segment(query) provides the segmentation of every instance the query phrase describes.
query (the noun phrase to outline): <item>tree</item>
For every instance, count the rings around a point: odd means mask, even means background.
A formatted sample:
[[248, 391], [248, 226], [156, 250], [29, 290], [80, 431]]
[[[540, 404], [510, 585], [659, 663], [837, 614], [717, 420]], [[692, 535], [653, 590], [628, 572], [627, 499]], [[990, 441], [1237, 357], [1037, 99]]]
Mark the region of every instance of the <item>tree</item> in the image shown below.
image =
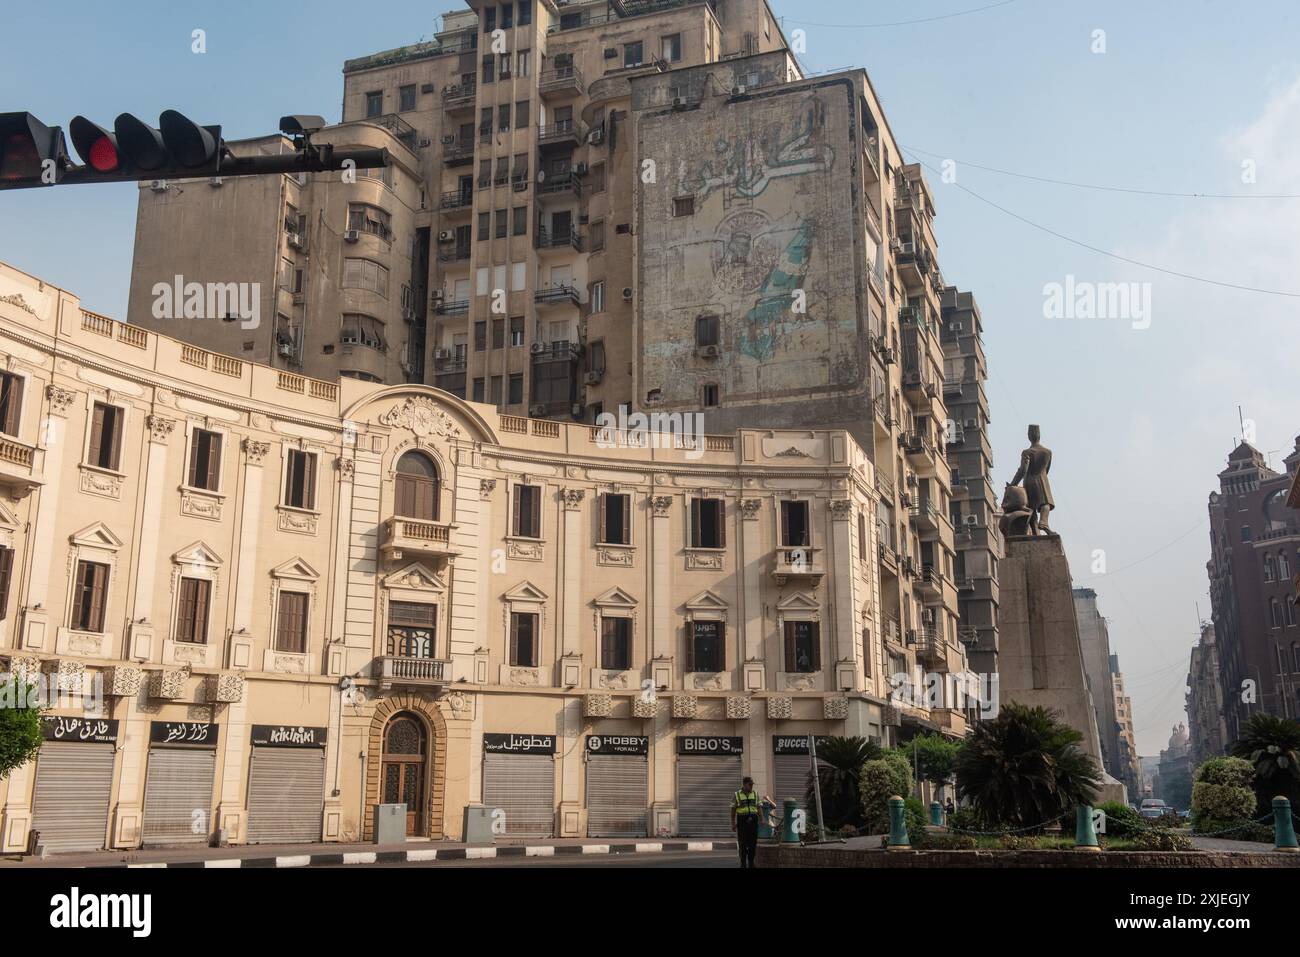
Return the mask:
[[886, 752], [883, 757], [865, 762], [860, 771], [859, 786], [865, 830], [872, 834], [886, 833], [889, 829], [889, 801], [893, 796], [908, 797], [912, 789], [912, 774], [909, 766], [895, 752]]
[[1192, 822], [1195, 829], [1210, 831], [1222, 829], [1222, 822], [1234, 823], [1249, 820], [1256, 806], [1256, 797], [1253, 787], [1255, 772], [1251, 762], [1235, 757], [1217, 757], [1204, 762], [1196, 771], [1191, 800]]
[[0, 676], [0, 779], [6, 777], [13, 771], [35, 758], [42, 741], [40, 718], [41, 711], [37, 700], [36, 687], [14, 675]]
[[996, 719], [980, 723], [959, 752], [956, 763], [957, 790], [960, 797], [971, 802], [985, 825], [1023, 828], [1055, 822], [1079, 804], [1092, 804], [1102, 781], [1094, 760], [1077, 747], [1083, 735], [1060, 721], [1058, 711], [1012, 703], [1002, 707]]
[[[865, 823], [859, 791], [859, 778], [863, 763], [880, 757], [881, 749], [875, 742], [863, 737], [831, 737], [817, 743], [818, 775], [822, 805], [828, 829], [837, 829], [846, 825], [859, 828]], [[806, 803], [815, 818], [816, 806], [810, 769], [807, 779]]]
[[1232, 747], [1233, 755], [1248, 761], [1254, 766], [1257, 807], [1260, 815], [1270, 810], [1273, 796], [1286, 796], [1295, 808], [1300, 802], [1300, 721], [1257, 712], [1248, 721], [1239, 740]]
[[950, 781], [955, 771], [957, 758], [962, 744], [938, 734], [917, 735], [910, 744], [914, 751], [918, 775], [923, 780], [930, 782], [940, 789]]

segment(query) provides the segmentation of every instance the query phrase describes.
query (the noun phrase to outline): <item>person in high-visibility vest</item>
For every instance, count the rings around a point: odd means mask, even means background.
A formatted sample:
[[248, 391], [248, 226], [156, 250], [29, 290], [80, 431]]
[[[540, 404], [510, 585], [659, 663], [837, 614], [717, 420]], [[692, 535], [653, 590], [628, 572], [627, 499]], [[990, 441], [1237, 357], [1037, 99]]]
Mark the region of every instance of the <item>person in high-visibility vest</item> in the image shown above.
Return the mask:
[[731, 809], [731, 825], [733, 832], [737, 834], [741, 868], [753, 868], [755, 865], [760, 807], [759, 798], [753, 786], [753, 778], [745, 777], [742, 782], [742, 788], [734, 793]]

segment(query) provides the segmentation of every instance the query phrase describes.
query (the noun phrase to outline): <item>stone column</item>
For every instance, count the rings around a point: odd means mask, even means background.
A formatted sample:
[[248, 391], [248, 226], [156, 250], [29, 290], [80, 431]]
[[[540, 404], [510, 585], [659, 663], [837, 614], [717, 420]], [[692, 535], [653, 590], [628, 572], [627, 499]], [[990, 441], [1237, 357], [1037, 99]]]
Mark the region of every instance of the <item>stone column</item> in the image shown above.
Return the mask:
[[559, 753], [561, 782], [559, 815], [560, 837], [571, 838], [580, 837], [585, 834], [582, 819], [582, 808], [581, 777], [584, 752], [581, 746], [582, 712], [583, 699], [578, 696], [564, 699]]
[[[157, 580], [160, 521], [144, 521], [140, 526], [139, 551], [135, 571], [135, 591], [126, 646], [122, 657], [142, 661], [156, 660], [159, 649], [154, 648], [155, 624], [152, 620]], [[148, 446], [144, 480], [144, 494], [141, 514], [147, 516], [162, 515], [169, 438], [176, 428], [176, 420], [153, 414], [146, 417], [148, 432]]]
[[355, 473], [355, 459], [341, 453], [335, 463], [338, 479], [335, 509], [335, 529], [333, 535], [334, 560], [331, 611], [326, 633], [326, 642], [341, 641], [338, 645], [330, 644], [327, 663], [328, 673], [332, 675], [354, 674], [361, 662], [353, 659], [345, 633], [345, 626], [350, 564], [350, 533], [352, 517], [353, 478]]
[[740, 499], [741, 524], [737, 563], [741, 578], [742, 601], [740, 610], [741, 648], [743, 659], [743, 690], [757, 691], [765, 689], [767, 669], [763, 647], [763, 623], [761, 593], [761, 578], [767, 567], [763, 557], [763, 533], [759, 518], [763, 500], [756, 498]]
[[847, 498], [829, 501], [830, 521], [827, 526], [829, 537], [828, 560], [822, 564], [831, 583], [827, 594], [834, 606], [830, 609], [835, 631], [834, 651], [836, 664], [833, 670], [828, 669], [827, 677], [835, 682], [826, 689], [833, 692], [846, 687], [857, 690], [861, 685], [862, 668], [860, 659], [857, 620], [855, 612], [853, 580], [858, 576], [858, 568], [853, 556], [852, 501]]
[[651, 568], [650, 623], [652, 639], [652, 680], [656, 687], [674, 687], [674, 671], [673, 664], [676, 628], [671, 618], [671, 593], [672, 571], [671, 526], [673, 495], [651, 496]]
[[39, 532], [33, 536], [30, 573], [24, 613], [21, 648], [36, 652], [53, 653], [55, 636], [49, 627], [51, 595], [49, 587], [56, 542], [50, 532], [55, 526], [55, 518], [61, 504], [60, 489], [66, 441], [68, 414], [77, 397], [77, 392], [55, 385], [49, 385], [46, 390], [48, 401], [48, 414], [39, 431], [36, 446], [42, 453], [42, 470], [47, 483], [40, 489], [34, 527]]

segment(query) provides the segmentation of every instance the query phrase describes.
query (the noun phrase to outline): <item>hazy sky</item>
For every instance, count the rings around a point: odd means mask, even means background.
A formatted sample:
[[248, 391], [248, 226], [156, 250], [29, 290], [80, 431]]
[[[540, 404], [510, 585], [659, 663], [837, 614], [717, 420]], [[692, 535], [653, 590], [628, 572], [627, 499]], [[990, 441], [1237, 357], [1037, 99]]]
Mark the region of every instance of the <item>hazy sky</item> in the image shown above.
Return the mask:
[[[1238, 436], [1238, 404], [1255, 424], [1257, 442], [1278, 468], [1300, 428], [1300, 199], [1266, 198], [1300, 193], [1300, 3], [1258, 0], [1246, 6], [1209, 0], [1010, 0], [976, 13], [902, 24], [988, 5], [990, 0], [774, 0], [787, 31], [806, 30], [808, 71], [865, 66], [901, 145], [931, 166], [943, 276], [977, 295], [985, 322], [996, 480], [1011, 478], [1029, 421], [1038, 422], [1054, 455], [1055, 527], [1066, 543], [1076, 582], [1096, 589], [1133, 699], [1139, 750], [1158, 752], [1182, 712], [1188, 653], [1197, 636], [1197, 612], [1208, 618], [1206, 497]], [[0, 111], [28, 109], [53, 125], [82, 112], [106, 125], [122, 110], [149, 117], [174, 107], [204, 123], [223, 123], [228, 139], [270, 133], [286, 112], [340, 117], [342, 60], [431, 37], [440, 10], [459, 6], [391, 0], [377, 6], [341, 0], [306, 2], [65, 2], [56, 7], [7, 3], [0, 40]], [[134, 184], [7, 193], [0, 200], [0, 258], [80, 295], [88, 309], [124, 317], [136, 215]], [[1074, 283], [1149, 282], [1150, 319], [1044, 318], [1045, 285]], [[1146, 266], [1290, 295], [1231, 289], [1161, 273]], [[190, 52], [194, 29], [206, 30], [207, 53]], [[1045, 183], [1044, 178], [1118, 188], [1098, 190]], [[1103, 550], [1107, 574], [1093, 574], [1094, 551]], [[942, 182], [944, 159], [954, 161], [955, 183]], [[1233, 200], [1153, 193], [1243, 195]], [[1253, 169], [1255, 182], [1243, 183], [1243, 163]], [[1146, 265], [1131, 265], [1085, 246]]]

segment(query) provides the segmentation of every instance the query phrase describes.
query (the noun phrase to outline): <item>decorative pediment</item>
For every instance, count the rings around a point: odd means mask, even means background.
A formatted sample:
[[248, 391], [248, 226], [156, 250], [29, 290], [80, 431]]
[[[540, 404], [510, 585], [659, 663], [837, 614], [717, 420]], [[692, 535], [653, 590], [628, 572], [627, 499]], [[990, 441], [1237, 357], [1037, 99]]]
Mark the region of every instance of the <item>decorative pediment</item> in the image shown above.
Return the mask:
[[386, 588], [401, 588], [415, 590], [441, 592], [445, 590], [446, 584], [442, 578], [418, 562], [413, 562], [400, 569], [389, 573], [382, 578], [382, 585]]
[[608, 607], [635, 608], [637, 604], [636, 599], [619, 587], [614, 587], [594, 599], [593, 603], [598, 606]]
[[433, 436], [456, 438], [460, 436], [461, 431], [453, 418], [447, 414], [445, 410], [426, 396], [408, 397], [402, 404], [393, 407], [379, 417], [380, 423], [392, 427], [405, 428], [422, 438]]
[[300, 557], [295, 557], [271, 570], [272, 577], [305, 581], [316, 581], [319, 577], [319, 573], [308, 563]]
[[529, 581], [525, 580], [512, 588], [501, 597], [507, 602], [533, 603], [537, 604], [546, 602], [549, 598], [547, 594]]
[[727, 603], [719, 596], [710, 590], [706, 590], [685, 603], [685, 609], [692, 611], [723, 611], [727, 609]]
[[103, 549], [115, 551], [123, 545], [123, 541], [102, 522], [96, 522], [69, 536], [72, 546]]
[[223, 564], [222, 560], [212, 548], [202, 541], [198, 540], [176, 552], [172, 557], [173, 563], [180, 565], [216, 568]]
[[797, 611], [814, 612], [820, 610], [820, 605], [816, 598], [806, 592], [795, 592], [777, 603], [777, 611]]

